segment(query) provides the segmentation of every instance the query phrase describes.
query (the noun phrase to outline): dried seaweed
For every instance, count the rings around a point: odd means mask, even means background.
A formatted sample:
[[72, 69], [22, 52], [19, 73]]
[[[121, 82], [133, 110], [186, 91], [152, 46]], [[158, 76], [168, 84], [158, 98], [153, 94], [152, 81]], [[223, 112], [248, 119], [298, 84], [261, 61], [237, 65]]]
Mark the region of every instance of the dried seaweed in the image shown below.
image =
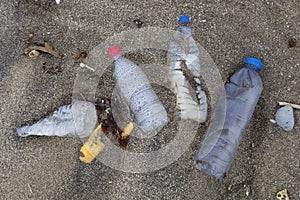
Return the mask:
[[120, 146], [123, 148], [126, 148], [128, 143], [129, 135], [133, 128], [133, 124], [131, 123], [130, 123], [125, 127], [123, 131], [119, 128], [113, 117], [110, 106], [110, 99], [104, 98], [102, 98], [100, 103], [96, 103], [96, 107], [100, 120], [101, 118], [100, 122], [102, 125], [102, 129], [103, 133], [107, 135], [110, 134], [114, 135], [118, 141]]
[[39, 51], [53, 55], [55, 57], [59, 57], [59, 54], [55, 51], [54, 47], [47, 42], [43, 42], [45, 43], [42, 45], [32, 45], [25, 49], [25, 54], [27, 55], [34, 50]]

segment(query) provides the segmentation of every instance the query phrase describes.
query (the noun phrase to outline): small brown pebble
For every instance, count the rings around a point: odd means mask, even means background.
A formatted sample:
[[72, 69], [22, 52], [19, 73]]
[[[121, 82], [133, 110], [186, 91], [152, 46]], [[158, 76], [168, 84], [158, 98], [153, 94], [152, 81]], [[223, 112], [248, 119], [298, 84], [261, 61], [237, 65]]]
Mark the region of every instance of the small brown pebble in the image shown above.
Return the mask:
[[62, 72], [62, 67], [60, 66], [56, 66], [55, 71], [58, 72]]
[[32, 32], [30, 32], [28, 36], [28, 40], [30, 40], [34, 37], [34, 33]]
[[293, 48], [298, 47], [297, 44], [297, 40], [294, 38], [290, 38], [292, 39], [289, 39], [288, 43], [290, 48]]
[[233, 186], [231, 183], [227, 188], [230, 192], [231, 191]]
[[137, 27], [137, 28], [141, 28], [143, 24], [143, 22], [138, 19], [136, 19], [132, 22], [134, 22]]
[[48, 63], [45, 62], [41, 64], [43, 65], [42, 66], [43, 70], [47, 69], [46, 68], [46, 64]]
[[83, 52], [73, 55], [73, 59], [76, 60], [83, 59], [87, 57], [89, 55], [85, 52]]

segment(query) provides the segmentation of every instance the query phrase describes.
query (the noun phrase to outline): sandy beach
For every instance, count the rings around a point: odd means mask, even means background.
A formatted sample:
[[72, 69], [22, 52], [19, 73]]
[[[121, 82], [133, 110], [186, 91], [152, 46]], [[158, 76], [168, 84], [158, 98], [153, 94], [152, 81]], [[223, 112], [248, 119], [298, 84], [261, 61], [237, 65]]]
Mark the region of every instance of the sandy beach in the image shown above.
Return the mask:
[[[288, 41], [292, 38], [297, 39], [300, 46], [300, 3], [296, 0], [234, 1], [187, 1], [183, 0], [169, 1], [112, 1], [104, 0], [100, 1], [88, 0], [84, 1], [64, 0], [58, 5], [52, 0], [17, 0], [0, 2], [1, 36], [0, 99], [1, 106], [0, 113], [0, 182], [0, 199], [215, 199], [276, 199], [276, 192], [287, 188], [290, 199], [300, 199], [300, 122], [300, 110], [294, 110], [295, 128], [289, 132], [270, 122], [279, 106], [277, 101], [284, 101], [300, 104], [300, 48], [289, 48]], [[94, 49], [104, 42], [118, 34], [132, 30], [139, 31], [132, 20], [139, 19], [144, 22], [143, 28], [156, 27], [177, 30], [179, 15], [189, 15], [191, 20], [190, 26], [194, 29], [194, 38], [209, 54], [219, 72], [224, 83], [237, 69], [241, 68], [246, 57], [255, 56], [262, 60], [264, 65], [260, 74], [263, 81], [264, 89], [253, 116], [245, 132], [232, 166], [224, 179], [218, 180], [195, 169], [194, 156], [211, 120], [211, 109], [207, 123], [199, 125], [196, 136], [183, 154], [171, 164], [159, 170], [146, 173], [132, 173], [119, 171], [105, 165], [97, 159], [90, 164], [82, 163], [79, 159], [82, 142], [79, 138], [33, 137], [19, 138], [16, 133], [16, 128], [31, 124], [48, 115], [63, 105], [71, 103], [74, 84], [81, 61], [88, 63]], [[147, 50], [131, 51], [125, 55], [139, 65], [154, 63], [163, 63], [167, 60], [165, 51]], [[42, 43], [48, 41], [62, 57], [57, 57], [43, 53], [34, 60], [23, 54], [29, 42]], [[99, 97], [111, 98], [114, 83], [112, 76], [112, 65], [109, 65], [99, 80], [97, 93]], [[155, 149], [173, 139], [171, 134], [157, 138], [153, 145], [132, 140], [131, 147]], [[168, 105], [168, 114], [172, 115], [172, 107], [165, 98], [166, 89], [160, 87], [153, 87], [161, 100]], [[77, 58], [73, 56], [86, 51], [88, 58]], [[34, 37], [27, 43], [29, 33], [34, 33]], [[101, 54], [106, 59], [110, 59], [107, 55]]]

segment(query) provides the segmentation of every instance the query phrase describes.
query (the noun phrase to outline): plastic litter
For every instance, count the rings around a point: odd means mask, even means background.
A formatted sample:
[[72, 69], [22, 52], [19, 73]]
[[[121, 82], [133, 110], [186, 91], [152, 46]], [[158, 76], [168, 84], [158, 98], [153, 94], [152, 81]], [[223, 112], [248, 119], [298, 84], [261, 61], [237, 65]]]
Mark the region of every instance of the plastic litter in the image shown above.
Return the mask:
[[[202, 141], [199, 149], [195, 156], [195, 160], [197, 169], [201, 170], [212, 176], [214, 176], [219, 179], [223, 178], [230, 167], [232, 163], [243, 134], [243, 132], [249, 122], [262, 91], [263, 88], [261, 79], [258, 73], [262, 67], [262, 63], [258, 60], [254, 58], [247, 58], [244, 63], [244, 67], [235, 73], [225, 85], [225, 90], [222, 95], [214, 112], [213, 119]], [[221, 122], [225, 119], [224, 123]]]
[[89, 138], [81, 148], [80, 150], [83, 154], [85, 156], [80, 156], [80, 160], [83, 162], [87, 163], [91, 163], [94, 158], [104, 149], [105, 145], [101, 140], [101, 134], [103, 133], [101, 129], [102, 124], [100, 124], [91, 134], [89, 137]]
[[275, 117], [276, 123], [286, 131], [290, 131], [292, 130], [294, 126], [294, 122], [293, 107], [289, 105], [287, 105], [283, 107], [278, 109], [275, 115]]
[[[83, 156], [80, 156], [80, 160], [85, 163], [91, 163], [100, 152], [105, 148], [105, 144], [101, 141], [101, 137], [104, 133], [102, 127], [102, 122], [91, 134], [88, 139], [85, 143], [81, 148], [80, 150], [83, 154]], [[129, 136], [131, 132], [133, 129], [133, 124], [131, 123], [129, 123], [125, 128], [123, 132], [120, 135], [121, 138], [124, 139]]]
[[[171, 87], [177, 98], [176, 107], [177, 111], [176, 116], [178, 120], [184, 120], [191, 119], [200, 122], [206, 121], [207, 117], [207, 100], [205, 92], [201, 89], [200, 74], [201, 69], [200, 62], [200, 55], [199, 50], [195, 41], [192, 36], [193, 30], [186, 24], [190, 21], [188, 16], [181, 16], [178, 21], [183, 24], [178, 28], [174, 36], [174, 40], [170, 42], [168, 57], [169, 65], [169, 78], [171, 83]], [[198, 101], [193, 99], [189, 89], [187, 80], [183, 71], [185, 67], [190, 71], [197, 86], [196, 92]]]
[[153, 90], [149, 81], [147, 77], [144, 73], [139, 67], [129, 60], [121, 56], [121, 50], [119, 46], [115, 46], [110, 48], [108, 52], [110, 56], [114, 59], [114, 66], [115, 64], [114, 74], [116, 81], [118, 87], [119, 87], [121, 94], [125, 99], [134, 115], [140, 128], [141, 128], [144, 133], [152, 133], [156, 131], [161, 127], [168, 122], [167, 112], [158, 98], [156, 94]]
[[22, 137], [33, 135], [44, 136], [77, 136], [82, 138], [87, 136], [91, 134], [95, 127], [97, 123], [97, 119], [96, 110], [94, 104], [86, 101], [76, 101], [69, 105], [65, 105], [61, 107], [47, 118], [41, 120], [30, 126], [24, 126], [17, 129], [17, 134]]

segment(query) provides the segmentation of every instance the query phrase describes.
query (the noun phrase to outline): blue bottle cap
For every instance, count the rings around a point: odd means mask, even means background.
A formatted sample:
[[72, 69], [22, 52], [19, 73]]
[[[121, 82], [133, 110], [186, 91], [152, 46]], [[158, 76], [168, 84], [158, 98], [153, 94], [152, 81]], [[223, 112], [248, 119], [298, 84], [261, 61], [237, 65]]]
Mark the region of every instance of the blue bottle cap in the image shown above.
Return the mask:
[[189, 16], [185, 15], [181, 15], [183, 16], [180, 16], [179, 21], [181, 23], [188, 23], [189, 21]]
[[262, 69], [263, 63], [259, 60], [255, 58], [246, 58], [245, 62], [243, 63], [246, 64], [250, 64], [256, 66], [259, 71]]

